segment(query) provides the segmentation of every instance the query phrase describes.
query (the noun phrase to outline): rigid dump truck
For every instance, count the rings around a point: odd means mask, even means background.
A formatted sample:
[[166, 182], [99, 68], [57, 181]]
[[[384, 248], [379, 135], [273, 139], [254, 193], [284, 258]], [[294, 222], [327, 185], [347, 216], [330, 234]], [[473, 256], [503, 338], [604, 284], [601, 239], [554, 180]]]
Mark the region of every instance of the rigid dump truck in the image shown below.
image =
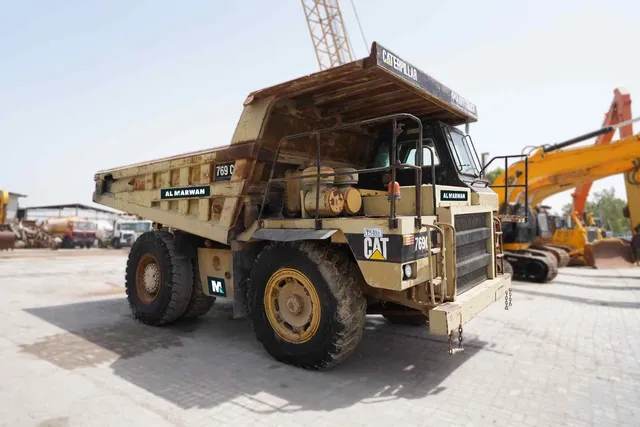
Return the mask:
[[64, 217], [60, 218], [51, 218], [46, 220], [44, 224], [44, 229], [53, 236], [62, 240], [60, 248], [69, 249], [77, 247], [81, 247], [90, 248], [95, 243], [96, 237], [96, 231], [97, 225], [93, 222], [82, 218], [74, 217]]
[[454, 126], [476, 121], [476, 107], [453, 91], [375, 42], [369, 57], [249, 94], [230, 145], [98, 172], [95, 176], [94, 202], [153, 220], [155, 229], [140, 236], [131, 248], [126, 269], [126, 293], [134, 317], [149, 325], [161, 325], [207, 313], [216, 298], [233, 300], [233, 317], [250, 317], [258, 340], [275, 359], [304, 368], [319, 369], [335, 365], [353, 352], [363, 335], [366, 313], [381, 314], [392, 323], [427, 325], [431, 333], [449, 337], [449, 351], [455, 330], [461, 346], [463, 325], [495, 301], [504, 299], [506, 308], [511, 305], [511, 275], [504, 273], [500, 245], [500, 220], [492, 214], [498, 210], [498, 196], [479, 176], [479, 161], [470, 137]]

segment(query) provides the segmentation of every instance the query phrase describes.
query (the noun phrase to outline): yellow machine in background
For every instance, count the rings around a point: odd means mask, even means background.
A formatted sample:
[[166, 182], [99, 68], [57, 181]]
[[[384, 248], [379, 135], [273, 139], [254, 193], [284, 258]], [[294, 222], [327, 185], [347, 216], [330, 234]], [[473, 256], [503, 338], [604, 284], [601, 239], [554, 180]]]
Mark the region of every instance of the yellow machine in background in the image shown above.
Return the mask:
[[0, 190], [0, 224], [4, 224], [6, 215], [6, 208], [9, 202], [9, 195], [8, 191], [4, 190]]
[[[585, 246], [589, 245], [587, 231], [579, 218], [574, 223], [579, 227], [574, 230], [559, 230], [560, 234], [554, 235], [548, 226], [550, 219], [536, 209], [547, 197], [605, 177], [632, 171], [634, 177], [638, 175], [638, 163], [636, 159], [640, 158], [640, 134], [630, 136], [609, 144], [588, 146], [566, 149], [567, 147], [605, 133], [609, 133], [622, 126], [627, 126], [640, 118], [606, 127], [559, 144], [538, 147], [527, 157], [527, 161], [519, 161], [510, 166], [507, 171], [494, 180], [492, 187], [502, 187], [506, 183], [512, 186], [511, 191], [496, 190], [501, 207], [508, 206], [512, 209], [520, 209], [524, 206], [530, 208], [530, 226], [521, 226], [519, 230], [504, 230], [504, 248], [507, 259], [513, 264], [521, 263], [526, 265], [533, 256], [542, 259], [542, 253], [546, 252], [555, 256], [559, 266], [571, 264], [588, 265], [596, 266], [596, 259], [614, 258], [616, 254], [626, 260], [629, 247], [621, 239], [601, 239], [607, 242], [602, 246], [599, 240], [587, 248], [588, 254], [584, 259]], [[566, 254], [562, 254], [558, 251], [566, 248], [571, 241], [569, 252], [574, 257], [573, 261], [566, 261]], [[517, 186], [525, 183], [524, 173], [528, 173], [527, 192]], [[515, 275], [518, 276], [518, 267], [514, 266]], [[599, 249], [605, 249], [601, 255]]]
[[9, 192], [5, 190], [0, 190], [0, 250], [4, 250], [13, 249], [15, 244], [16, 239], [16, 235], [11, 231], [7, 228], [5, 231], [6, 215], [7, 209], [9, 202]]
[[559, 228], [554, 231], [551, 241], [555, 245], [568, 247], [569, 251], [570, 261], [569, 265], [586, 265], [595, 266], [595, 258], [590, 248], [589, 229], [590, 227], [596, 234], [594, 240], [602, 240], [603, 238], [600, 229], [595, 226], [595, 222], [591, 215], [590, 222], [590, 226], [588, 229], [578, 216], [577, 212], [572, 212], [571, 217], [572, 228]]

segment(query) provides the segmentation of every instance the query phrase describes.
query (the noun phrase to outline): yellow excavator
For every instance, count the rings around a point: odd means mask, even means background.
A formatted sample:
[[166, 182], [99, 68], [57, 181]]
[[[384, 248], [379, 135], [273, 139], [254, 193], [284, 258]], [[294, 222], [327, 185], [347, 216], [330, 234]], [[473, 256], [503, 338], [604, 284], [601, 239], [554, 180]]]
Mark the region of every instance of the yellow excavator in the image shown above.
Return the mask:
[[[585, 211], [587, 199], [593, 180], [622, 173], [625, 178], [625, 184], [628, 203], [623, 213], [630, 221], [632, 235], [640, 224], [640, 158], [634, 158], [630, 151], [627, 155], [607, 156], [602, 164], [587, 171], [582, 169], [583, 164], [577, 164], [572, 176], [564, 175], [550, 177], [553, 182], [543, 187], [542, 182], [532, 194], [531, 205], [535, 206], [547, 197], [566, 190], [576, 184], [576, 174], [579, 182], [572, 194], [573, 200], [573, 209], [569, 221], [549, 217], [548, 223], [552, 225], [557, 221], [565, 224], [554, 229], [552, 233], [544, 232], [536, 239], [536, 244], [545, 244], [566, 249], [570, 254], [570, 265], [588, 265], [596, 267], [596, 259], [599, 266], [610, 267], [628, 267], [632, 262], [630, 242], [624, 239], [607, 237], [604, 231], [591, 214]], [[633, 125], [630, 92], [624, 88], [615, 88], [613, 99], [604, 117], [602, 129], [612, 126], [618, 129], [620, 139], [633, 138]], [[612, 143], [615, 131], [599, 133], [593, 146], [607, 145]], [[583, 181], [585, 175], [592, 176], [592, 180]], [[542, 213], [537, 213], [539, 217], [549, 212], [547, 210]], [[573, 227], [567, 227], [569, 222]]]
[[[640, 158], [640, 134], [627, 137], [613, 143], [580, 147], [567, 149], [568, 147], [600, 135], [613, 132], [618, 128], [640, 120], [640, 117], [629, 121], [607, 126], [576, 138], [558, 144], [535, 147], [525, 158], [507, 167], [506, 172], [497, 177], [491, 185], [498, 195], [502, 212], [513, 214], [527, 212], [527, 221], [523, 223], [503, 223], [503, 236], [505, 257], [513, 269], [514, 277], [523, 280], [539, 282], [549, 281], [553, 278], [554, 260], [556, 266], [568, 265], [570, 260], [566, 246], [552, 237], [553, 231], [549, 225], [550, 220], [546, 214], [539, 209], [542, 202], [550, 196], [608, 176], [628, 172], [637, 166], [636, 159]], [[588, 263], [595, 264], [591, 259]]]
[[549, 243], [557, 247], [565, 249], [568, 253], [570, 260], [568, 265], [573, 266], [582, 266], [586, 265], [595, 266], [595, 257], [591, 249], [591, 242], [599, 241], [604, 239], [604, 232], [597, 224], [590, 213], [585, 215], [586, 223], [575, 211], [570, 214], [570, 226], [567, 220], [562, 227], [557, 227], [557, 217], [548, 214], [551, 224], [556, 223], [555, 227], [550, 238], [543, 236], [538, 238], [538, 242]]

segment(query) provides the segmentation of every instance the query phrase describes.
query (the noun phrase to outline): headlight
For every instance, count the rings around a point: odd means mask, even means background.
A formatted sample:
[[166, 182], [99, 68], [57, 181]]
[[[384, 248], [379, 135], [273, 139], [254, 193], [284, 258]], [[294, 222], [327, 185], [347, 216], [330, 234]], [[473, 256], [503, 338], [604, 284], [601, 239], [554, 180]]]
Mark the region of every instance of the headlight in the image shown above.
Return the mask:
[[403, 266], [403, 271], [405, 280], [408, 279], [410, 279], [412, 276], [412, 268], [410, 264], [407, 264]]

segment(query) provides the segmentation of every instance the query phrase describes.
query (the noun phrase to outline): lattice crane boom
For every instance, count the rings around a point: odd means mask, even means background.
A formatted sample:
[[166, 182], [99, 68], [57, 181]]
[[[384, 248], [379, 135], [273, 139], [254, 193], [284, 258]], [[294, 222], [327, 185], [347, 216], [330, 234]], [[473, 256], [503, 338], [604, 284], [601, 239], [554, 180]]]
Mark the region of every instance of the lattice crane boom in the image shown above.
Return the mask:
[[319, 66], [321, 70], [330, 68], [344, 64], [353, 60], [351, 47], [338, 2], [338, 0], [301, 0], [305, 14], [309, 30]]

